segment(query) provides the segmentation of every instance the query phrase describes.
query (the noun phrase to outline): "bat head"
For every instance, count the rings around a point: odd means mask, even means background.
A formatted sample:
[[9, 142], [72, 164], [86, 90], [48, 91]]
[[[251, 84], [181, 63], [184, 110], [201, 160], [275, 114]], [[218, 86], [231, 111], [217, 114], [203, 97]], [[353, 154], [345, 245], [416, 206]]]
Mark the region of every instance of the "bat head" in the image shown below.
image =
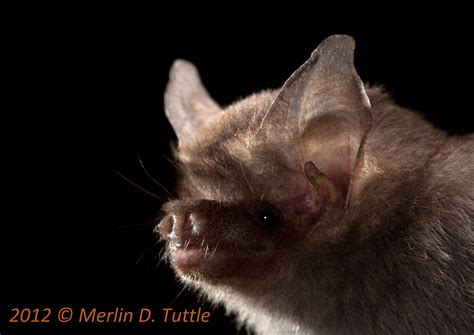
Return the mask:
[[164, 204], [165, 215], [156, 229], [167, 242], [170, 261], [180, 277], [198, 285], [221, 285], [242, 290], [251, 290], [258, 281], [259, 290], [275, 289], [275, 284], [284, 285], [285, 280], [301, 265], [298, 260], [317, 256], [332, 245], [348, 226], [343, 221], [351, 202], [354, 184], [357, 179], [364, 154], [364, 145], [371, 120], [370, 103], [353, 64], [354, 41], [350, 36], [338, 35], [325, 39], [312, 54], [309, 60], [296, 70], [278, 91], [267, 91], [251, 96], [224, 109], [212, 100], [201, 82], [196, 68], [187, 61], [178, 60], [173, 64], [165, 97], [166, 114], [178, 138], [177, 159], [182, 172], [179, 198]]

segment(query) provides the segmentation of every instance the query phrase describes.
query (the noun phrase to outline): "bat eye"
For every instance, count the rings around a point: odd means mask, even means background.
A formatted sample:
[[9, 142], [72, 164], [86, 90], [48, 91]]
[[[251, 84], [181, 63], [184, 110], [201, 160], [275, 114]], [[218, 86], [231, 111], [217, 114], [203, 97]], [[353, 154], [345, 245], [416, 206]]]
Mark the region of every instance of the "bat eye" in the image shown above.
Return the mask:
[[263, 224], [267, 226], [273, 225], [275, 224], [277, 220], [277, 216], [273, 209], [268, 208], [260, 211], [260, 212], [258, 215], [258, 221]]

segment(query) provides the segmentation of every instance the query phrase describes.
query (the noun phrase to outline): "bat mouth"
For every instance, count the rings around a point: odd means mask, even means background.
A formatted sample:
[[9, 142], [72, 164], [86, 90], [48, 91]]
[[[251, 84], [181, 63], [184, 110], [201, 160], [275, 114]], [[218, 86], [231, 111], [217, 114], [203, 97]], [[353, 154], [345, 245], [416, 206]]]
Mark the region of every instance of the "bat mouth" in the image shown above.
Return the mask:
[[179, 275], [197, 279], [201, 278], [207, 280], [213, 278], [222, 279], [232, 277], [254, 276], [259, 270], [266, 268], [268, 264], [272, 263], [272, 256], [275, 252], [275, 246], [272, 240], [249, 234], [238, 234], [230, 235], [224, 230], [218, 228], [210, 229], [210, 225], [206, 220], [200, 219], [193, 213], [187, 212], [180, 212], [167, 215], [156, 228], [156, 232], [160, 234], [161, 238], [167, 241], [169, 261]]
[[266, 264], [270, 263], [272, 252], [268, 247], [261, 245], [241, 245], [220, 243], [203, 245], [199, 243], [193, 243], [183, 248], [179, 248], [172, 244], [169, 246], [170, 258], [172, 264], [179, 274], [187, 276], [191, 276], [195, 279], [201, 278], [206, 279], [222, 279], [231, 277], [254, 276], [257, 268], [262, 268], [262, 265], [259, 266], [254, 263]]
[[209, 248], [203, 248], [199, 246], [193, 246], [186, 248], [172, 248], [171, 255], [171, 260], [174, 266], [181, 272], [187, 274], [193, 274], [197, 273], [202, 266], [207, 263], [207, 264], [211, 263], [215, 255], [217, 249], [215, 248], [211, 252]]

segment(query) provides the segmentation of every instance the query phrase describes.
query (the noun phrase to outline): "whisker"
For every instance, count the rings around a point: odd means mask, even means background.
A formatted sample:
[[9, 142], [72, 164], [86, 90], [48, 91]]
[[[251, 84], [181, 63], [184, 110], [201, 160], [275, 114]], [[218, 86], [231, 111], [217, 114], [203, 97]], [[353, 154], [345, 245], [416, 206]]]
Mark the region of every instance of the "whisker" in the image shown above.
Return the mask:
[[152, 266], [155, 261], [155, 260], [159, 259], [155, 268], [156, 270], [160, 264], [164, 261], [166, 257], [164, 255], [165, 251], [166, 252], [165, 248], [161, 248], [159, 252], [154, 256], [147, 266], [147, 270], [148, 269]]
[[176, 301], [182, 294], [186, 289], [188, 287], [184, 286], [183, 287], [176, 297], [173, 300], [170, 304], [171, 305], [173, 305]]
[[207, 255], [209, 250], [209, 246], [207, 243], [206, 246], [204, 258], [205, 260], [207, 257]]
[[113, 228], [115, 229], [119, 229], [136, 228], [140, 228], [144, 227], [153, 226], [153, 227], [157, 225], [156, 223], [146, 223], [144, 224], [128, 224], [115, 227]]
[[157, 199], [161, 202], [163, 201], [163, 199], [157, 195], [147, 190], [141, 186], [136, 183], [132, 181], [128, 178], [126, 177], [118, 171], [115, 171], [120, 177], [129, 183], [137, 188], [141, 191]]
[[219, 242], [218, 242], [212, 253], [210, 257], [210, 259], [211, 261], [214, 256], [218, 248], [219, 244]]
[[172, 197], [173, 195], [167, 188], [160, 183], [154, 178], [151, 175], [145, 167], [140, 155], [137, 152], [137, 157], [141, 167], [144, 172], [148, 178], [152, 181], [157, 185], [163, 189], [168, 195]]
[[186, 240], [186, 241], [185, 245], [184, 250], [186, 250], [191, 242], [191, 239], [190, 239]]
[[158, 255], [154, 257], [152, 261], [153, 263], [157, 258], [159, 259], [157, 263], [155, 268], [157, 269], [161, 264], [163, 262], [166, 260], [166, 251], [164, 248], [157, 254]]
[[244, 168], [241, 162], [239, 162], [240, 164], [242, 174], [249, 188], [253, 195], [255, 195], [255, 192], [252, 186], [247, 178], [247, 176], [246, 176]]
[[179, 166], [171, 159], [165, 155], [162, 156], [174, 167], [179, 171], [181, 170]]
[[139, 258], [136, 263], [137, 266], [141, 260], [150, 252], [155, 248], [158, 246], [160, 241], [156, 241], [154, 245], [147, 249]]

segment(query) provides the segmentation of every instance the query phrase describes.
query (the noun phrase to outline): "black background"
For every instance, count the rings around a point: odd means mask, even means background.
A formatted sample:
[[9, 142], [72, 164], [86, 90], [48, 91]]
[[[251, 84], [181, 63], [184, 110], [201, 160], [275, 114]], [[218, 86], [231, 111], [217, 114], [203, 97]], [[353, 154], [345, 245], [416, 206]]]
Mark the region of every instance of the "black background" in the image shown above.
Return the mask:
[[[7, 30], [6, 61], [3, 68], [9, 73], [4, 91], [8, 105], [2, 112], [2, 182], [4, 217], [2, 221], [1, 316], [0, 333], [80, 333], [235, 334], [234, 327], [219, 309], [213, 309], [177, 284], [173, 274], [164, 263], [158, 266], [160, 247], [151, 233], [162, 203], [169, 195], [148, 178], [140, 164], [139, 157], [150, 174], [173, 193], [176, 176], [171, 162], [170, 144], [175, 138], [163, 112], [163, 95], [170, 65], [175, 58], [185, 58], [196, 64], [211, 95], [223, 106], [260, 89], [279, 87], [292, 72], [305, 61], [323, 38], [335, 33], [351, 34], [356, 40], [356, 66], [363, 81], [383, 84], [399, 104], [422, 112], [429, 121], [453, 134], [472, 133], [472, 66], [471, 35], [465, 27], [436, 28], [422, 25], [415, 29], [389, 29], [382, 24], [363, 29], [332, 28], [302, 20], [290, 25], [286, 22], [249, 22], [245, 17], [233, 21], [225, 17], [218, 22], [199, 18], [190, 22], [171, 12], [152, 18], [129, 17], [123, 14], [104, 13], [99, 17], [83, 16], [40, 19], [25, 25], [25, 20], [12, 23]], [[55, 311], [62, 306], [112, 309], [116, 306], [133, 309], [148, 307], [158, 310], [164, 307], [179, 309], [202, 308], [214, 311], [210, 324], [136, 325], [20, 324], [8, 324], [12, 307], [51, 308]], [[149, 196], [120, 177], [116, 171], [158, 196], [162, 201]]]

